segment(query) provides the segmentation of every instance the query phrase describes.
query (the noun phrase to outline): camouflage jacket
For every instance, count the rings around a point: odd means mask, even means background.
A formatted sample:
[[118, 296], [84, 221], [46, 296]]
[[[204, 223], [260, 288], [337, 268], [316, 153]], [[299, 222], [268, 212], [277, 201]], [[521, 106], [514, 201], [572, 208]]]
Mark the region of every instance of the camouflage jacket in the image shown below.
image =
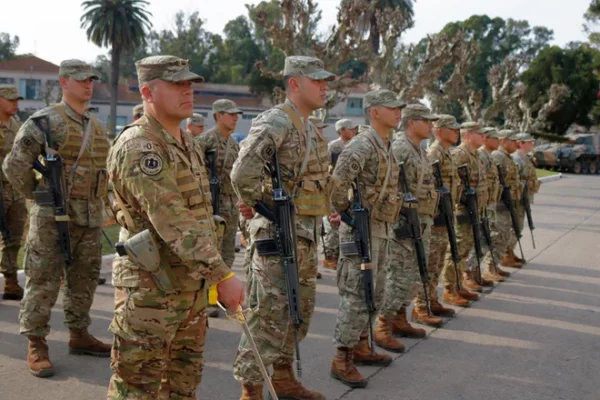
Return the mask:
[[517, 165], [519, 169], [519, 173], [522, 184], [527, 186], [530, 201], [533, 202], [533, 195], [539, 191], [540, 183], [537, 178], [535, 166], [530, 158], [528, 154], [523, 155], [520, 151], [516, 151], [512, 156], [513, 160]]
[[[488, 200], [488, 187], [486, 179], [485, 170], [481, 160], [475, 151], [473, 151], [470, 147], [463, 143], [452, 151], [452, 156], [457, 167], [458, 168], [463, 165], [467, 164], [471, 180], [469, 184], [477, 193], [479, 209], [479, 212], [482, 213]], [[457, 215], [463, 216], [468, 214], [466, 207], [463, 203], [464, 197], [464, 192], [465, 188], [461, 180], [460, 184], [456, 212]]]
[[[297, 130], [287, 113], [279, 107], [274, 107], [258, 115], [253, 121], [248, 136], [242, 141], [238, 157], [232, 168], [231, 178], [234, 189], [242, 202], [252, 207], [256, 205], [257, 201], [261, 201], [266, 204], [272, 204], [272, 193], [269, 185], [264, 184], [265, 172], [265, 166], [273, 160], [274, 151], [278, 152], [280, 172], [283, 183], [287, 185], [296, 175], [305, 153], [304, 136], [301, 132]], [[296, 228], [298, 236], [315, 242], [322, 223], [322, 219], [304, 215], [296, 215]], [[310, 147], [311, 157], [315, 155], [317, 144], [325, 140], [318, 132], [313, 124], [303, 118], [298, 114], [306, 132], [311, 136], [312, 142]], [[257, 213], [251, 222], [249, 230], [251, 234], [261, 229], [273, 230], [273, 225], [266, 218]], [[328, 166], [328, 161], [326, 157], [319, 161], [326, 173]], [[289, 105], [297, 114], [297, 108], [287, 99], [285, 104]], [[328, 193], [329, 187], [323, 187], [319, 189]]]
[[501, 192], [500, 191], [500, 185], [496, 163], [492, 158], [491, 153], [483, 146], [478, 149], [478, 154], [482, 162], [486, 176], [488, 184], [488, 199], [487, 206], [490, 208], [494, 208], [497, 202], [499, 201]]
[[[10, 151], [13, 145], [15, 137], [22, 124], [12, 117], [7, 125], [0, 122], [0, 166], [1, 166], [6, 156]], [[0, 178], [3, 182], [4, 197], [15, 199], [13, 200], [24, 198], [23, 194], [13, 189], [11, 185], [4, 175], [4, 173], [0, 171]]]
[[[162, 260], [170, 265], [185, 291], [200, 289], [202, 278], [214, 284], [232, 272], [218, 252], [212, 219], [212, 207], [202, 149], [187, 132], [181, 132], [182, 144], [172, 136], [149, 113], [144, 116], [125, 129], [115, 141], [108, 156], [108, 169], [114, 192], [120, 197], [133, 221], [129, 222], [122, 212], [117, 211], [117, 220], [122, 227], [120, 241], [127, 240], [130, 236], [149, 228], [159, 245]], [[144, 277], [138, 266], [126, 257], [116, 257], [113, 266], [114, 286], [135, 287], [143, 283]], [[184, 191], [194, 193], [192, 198], [184, 198]], [[181, 183], [181, 176], [186, 178], [185, 189]], [[193, 211], [198, 207], [203, 217]], [[118, 202], [115, 208], [121, 208]]]
[[[499, 149], [492, 152], [492, 159], [499, 165], [503, 172], [505, 182], [510, 188], [512, 202], [516, 202], [519, 201], [521, 197], [521, 186], [519, 174], [519, 169], [508, 152], [504, 148], [500, 147]], [[503, 204], [500, 200], [498, 204]], [[501, 192], [502, 188], [500, 188]]]
[[439, 159], [443, 185], [450, 191], [453, 203], [456, 204], [458, 197], [459, 178], [457, 174], [456, 166], [450, 152], [450, 149], [445, 149], [440, 142], [436, 140], [427, 150], [427, 158], [431, 164], [432, 164]]

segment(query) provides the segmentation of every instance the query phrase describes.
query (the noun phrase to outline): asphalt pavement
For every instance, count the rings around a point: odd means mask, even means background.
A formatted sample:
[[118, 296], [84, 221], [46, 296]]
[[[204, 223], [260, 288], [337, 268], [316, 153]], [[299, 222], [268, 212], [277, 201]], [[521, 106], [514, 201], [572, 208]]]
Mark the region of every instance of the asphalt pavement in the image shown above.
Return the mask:
[[[528, 263], [522, 270], [506, 269], [515, 272], [507, 281], [490, 290], [469, 309], [457, 309], [458, 314], [439, 329], [428, 328], [428, 338], [421, 340], [406, 339], [407, 352], [395, 356], [392, 365], [386, 368], [360, 367], [361, 372], [370, 377], [368, 388], [351, 390], [328, 376], [333, 351], [332, 337], [339, 300], [332, 270], [322, 270], [323, 279], [318, 282], [317, 306], [308, 337], [300, 346], [306, 385], [324, 393], [328, 399], [360, 399], [513, 400], [600, 400], [597, 383], [600, 364], [600, 177], [565, 175], [560, 180], [543, 184], [532, 208], [536, 225], [535, 236], [537, 248], [533, 249], [528, 229], [524, 233], [522, 244]], [[31, 376], [26, 367], [26, 339], [18, 334], [18, 302], [0, 300], [0, 400], [30, 399], [61, 400], [104, 399], [111, 374], [109, 359], [70, 355], [67, 351], [68, 332], [63, 325], [63, 313], [60, 299], [52, 314], [52, 333], [47, 337], [56, 373], [52, 378], [42, 379]], [[238, 322], [211, 318], [205, 353], [206, 363], [198, 399], [239, 399], [240, 388], [232, 376], [232, 363], [240, 337]], [[91, 332], [103, 341], [112, 340], [108, 330], [113, 308], [113, 288], [108, 284], [98, 288], [93, 307]], [[240, 275], [243, 254], [238, 252], [235, 268]], [[110, 281], [110, 262], [103, 266], [103, 275]]]

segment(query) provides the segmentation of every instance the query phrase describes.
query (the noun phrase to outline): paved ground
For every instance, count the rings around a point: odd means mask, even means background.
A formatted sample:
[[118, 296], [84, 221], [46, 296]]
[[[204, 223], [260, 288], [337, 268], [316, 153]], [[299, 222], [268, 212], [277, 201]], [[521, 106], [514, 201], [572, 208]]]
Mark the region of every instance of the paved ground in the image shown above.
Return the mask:
[[[426, 340], [406, 340], [409, 350], [386, 369], [360, 367], [371, 379], [367, 389], [350, 391], [338, 382], [331, 379], [328, 372], [333, 351], [331, 341], [338, 301], [333, 272], [323, 271], [324, 279], [319, 282], [317, 308], [308, 339], [300, 345], [306, 383], [326, 394], [328, 399], [408, 399], [465, 400], [485, 399], [554, 400], [562, 399], [595, 400], [600, 398], [595, 384], [600, 366], [600, 270], [600, 177], [567, 175], [563, 179], [543, 185], [533, 209], [536, 226], [537, 251], [533, 249], [526, 230], [523, 245], [529, 264], [470, 308], [462, 311], [441, 329], [432, 331]], [[48, 338], [57, 375], [44, 381], [28, 374], [24, 360], [26, 349], [25, 339], [18, 335], [18, 302], [0, 302], [0, 400], [29, 399], [103, 399], [110, 376], [109, 360], [67, 355], [67, 332], [62, 325], [63, 315], [60, 305], [55, 308], [52, 318], [53, 331]], [[206, 354], [206, 367], [198, 399], [237, 399], [240, 389], [232, 377], [231, 365], [239, 338], [237, 323], [221, 319], [211, 319]], [[99, 288], [94, 304], [92, 333], [105, 340], [111, 340], [107, 330], [112, 314], [112, 287], [108, 285]], [[103, 276], [109, 277], [110, 271], [106, 269]]]

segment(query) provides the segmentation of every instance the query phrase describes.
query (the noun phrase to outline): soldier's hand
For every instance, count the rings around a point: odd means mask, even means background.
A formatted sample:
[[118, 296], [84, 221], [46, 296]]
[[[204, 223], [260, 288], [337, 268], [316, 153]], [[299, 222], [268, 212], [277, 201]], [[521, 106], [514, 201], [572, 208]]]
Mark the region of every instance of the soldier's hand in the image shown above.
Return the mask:
[[329, 216], [329, 221], [332, 226], [338, 228], [341, 222], [341, 216], [339, 213], [335, 212]]
[[224, 305], [232, 312], [236, 312], [239, 306], [243, 306], [245, 299], [245, 289], [243, 283], [235, 276], [230, 278], [217, 284], [218, 301]]
[[238, 201], [237, 204], [236, 204], [239, 210], [241, 215], [246, 219], [249, 220], [253, 218], [255, 213], [255, 210], [241, 201]]

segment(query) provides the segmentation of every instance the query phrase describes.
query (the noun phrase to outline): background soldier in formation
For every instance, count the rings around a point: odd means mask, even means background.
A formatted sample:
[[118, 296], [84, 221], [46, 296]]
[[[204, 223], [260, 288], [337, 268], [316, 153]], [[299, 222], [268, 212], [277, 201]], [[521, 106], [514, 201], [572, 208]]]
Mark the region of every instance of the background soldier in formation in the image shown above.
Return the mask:
[[[337, 276], [337, 285], [341, 299], [334, 334], [334, 340], [337, 351], [331, 367], [331, 376], [351, 387], [366, 387], [367, 379], [356, 369], [355, 364], [388, 366], [393, 360], [389, 355], [375, 353], [369, 344], [369, 318], [374, 318], [373, 312], [368, 309], [361, 268], [372, 269], [374, 284], [374, 301], [376, 309], [380, 309], [383, 302], [385, 281], [389, 263], [388, 255], [391, 224], [396, 220], [401, 203], [398, 187], [398, 166], [391, 149], [389, 134], [400, 122], [400, 110], [406, 104], [397, 99], [394, 93], [388, 90], [375, 90], [366, 94], [364, 100], [365, 112], [371, 124], [343, 148], [333, 174], [333, 180], [340, 183], [332, 191], [332, 203], [335, 209], [341, 213], [350, 211], [349, 190], [358, 182], [363, 207], [369, 209], [371, 233], [367, 240], [370, 245], [371, 264], [366, 265], [360, 254], [353, 251], [347, 254], [342, 251]], [[341, 243], [354, 243], [355, 235], [361, 234], [346, 223], [342, 223], [339, 230]], [[389, 343], [383, 342], [386, 349], [403, 349], [402, 344]]]
[[[323, 220], [323, 246], [324, 258], [322, 264], [325, 268], [336, 270], [338, 264], [339, 254], [339, 226], [332, 226], [327, 216]], [[351, 120], [347, 119], [340, 119], [335, 123], [335, 128], [340, 138], [331, 141], [328, 145], [328, 149], [330, 168], [331, 172], [335, 168], [334, 161], [341, 153], [344, 147], [358, 132], [358, 125]]]
[[161, 254], [157, 265], [150, 265], [132, 255], [121, 254], [112, 261], [115, 290], [115, 312], [110, 329], [114, 334], [112, 368], [114, 372], [108, 390], [108, 399], [156, 399], [160, 397], [194, 399], [202, 374], [206, 325], [206, 284], [218, 284], [219, 300], [234, 312], [244, 300], [244, 287], [220, 255], [217, 248], [208, 177], [201, 148], [190, 135], [180, 129], [180, 123], [192, 114], [193, 106], [192, 82], [204, 81], [202, 77], [190, 71], [187, 61], [171, 56], [151, 56], [135, 63], [146, 114], [123, 131], [111, 149], [108, 166], [115, 196], [116, 219], [122, 227], [120, 239], [134, 248], [132, 254], [142, 254], [152, 247]]
[[[314, 309], [316, 293], [316, 276], [318, 271], [317, 238], [321, 228], [322, 217], [330, 213], [327, 141], [308, 120], [310, 113], [324, 106], [328, 88], [327, 81], [335, 79], [335, 75], [324, 70], [322, 61], [311, 57], [299, 56], [286, 57], [283, 74], [286, 97], [285, 103], [268, 110], [254, 119], [248, 137], [242, 142], [239, 156], [233, 167], [231, 178], [240, 202], [240, 212], [246, 219], [251, 219], [258, 200], [271, 204], [272, 193], [267, 184], [261, 186], [261, 179], [266, 163], [273, 163], [274, 154], [278, 153], [281, 178], [287, 192], [293, 197], [296, 210], [297, 249], [300, 302], [303, 321], [298, 332], [298, 339], [302, 340], [307, 334]], [[248, 278], [249, 307], [253, 310], [248, 319], [248, 324], [266, 366], [273, 365], [272, 381], [278, 395], [287, 399], [314, 400], [325, 399], [322, 394], [308, 390], [296, 379], [292, 366], [294, 358], [294, 328], [290, 323], [286, 294], [285, 276], [279, 256], [261, 256], [255, 251], [253, 255]], [[262, 399], [263, 380], [259, 367], [243, 334], [234, 364], [234, 376], [242, 385], [242, 400]], [[256, 239], [267, 239], [273, 236], [273, 224], [259, 213], [250, 223], [252, 247]]]
[[[68, 214], [72, 260], [66, 271], [71, 295], [64, 298], [65, 324], [70, 330], [69, 349], [71, 353], [109, 357], [110, 345], [102, 343], [88, 333], [87, 329], [91, 322], [89, 314], [100, 271], [101, 261], [101, 231], [103, 224], [103, 198], [107, 192], [106, 159], [109, 146], [102, 125], [84, 108], [92, 96], [93, 80], [99, 78], [87, 63], [77, 60], [67, 60], [60, 63], [59, 80], [63, 93], [61, 103], [40, 110], [27, 120], [18, 132], [13, 148], [4, 161], [3, 170], [10, 183], [29, 200], [37, 200], [30, 208], [30, 225], [25, 248], [24, 267], [27, 278], [25, 295], [21, 304], [20, 321], [20, 332], [28, 338], [29, 344], [27, 360], [30, 372], [39, 377], [51, 376], [53, 371], [45, 338], [49, 332], [50, 312], [56, 301], [59, 292], [62, 273], [57, 273], [57, 265], [63, 271], [65, 266], [64, 251], [59, 244], [59, 233], [53, 205], [41, 201], [33, 195], [59, 188], [49, 188], [47, 181], [37, 180], [33, 170], [25, 166], [32, 166], [39, 156], [58, 153], [62, 159], [68, 192], [63, 194], [68, 200]], [[49, 117], [48, 139], [33, 120], [38, 117]]]
[[133, 120], [135, 121], [140, 118], [144, 115], [144, 108], [143, 104], [139, 104], [135, 106], [132, 111], [133, 116]]
[[[527, 133], [519, 133], [516, 137], [518, 150], [512, 154], [513, 160], [518, 165], [522, 189], [528, 191], [528, 198], [530, 203], [533, 204], [534, 196], [539, 190], [541, 184], [538, 180], [536, 174], [536, 169], [529, 155], [533, 148], [535, 139]], [[517, 212], [520, 230], [522, 232], [524, 228], [525, 210], [524, 197], [521, 195]], [[509, 248], [514, 249], [517, 243], [517, 239], [514, 235], [509, 243]]]
[[[17, 276], [18, 266], [17, 261], [27, 215], [27, 211], [23, 194], [13, 188], [3, 173], [0, 171], [1, 187], [0, 199], [3, 203], [3, 213], [0, 217], [5, 220], [5, 231], [1, 232], [0, 253], [0, 271], [4, 276], [4, 285], [2, 298], [6, 300], [21, 300], [23, 296], [23, 288], [19, 286]], [[17, 87], [10, 85], [0, 85], [0, 165], [13, 146], [14, 141], [21, 124], [14, 118], [18, 110], [18, 102], [23, 99], [18, 93]]]
[[[435, 140], [427, 151], [427, 157], [430, 163], [439, 161], [443, 185], [450, 191], [453, 207], [456, 203], [459, 184], [459, 179], [457, 173], [457, 168], [450, 153], [450, 147], [456, 144], [459, 138], [460, 126], [452, 115], [438, 115], [438, 119], [434, 124], [434, 132]], [[443, 278], [448, 271], [444, 271], [444, 257], [449, 248], [449, 242], [447, 228], [443, 219], [438, 210], [434, 216], [434, 221], [431, 232], [428, 266], [431, 280], [430, 285], [430, 296], [433, 312], [433, 304], [439, 303], [437, 289], [440, 275], [442, 275], [443, 286], [450, 278]], [[461, 297], [456, 291], [448, 290], [443, 293], [442, 299], [449, 304], [467, 308], [471, 302]], [[454, 270], [454, 265], [448, 266]], [[449, 276], [455, 276], [455, 272]]]
[[[520, 198], [520, 193], [521, 189], [518, 166], [514, 162], [511, 156], [517, 149], [516, 134], [511, 130], [499, 130], [500, 145], [498, 149], [492, 153], [492, 157], [502, 170], [505, 178], [505, 182], [510, 188], [511, 197], [515, 208]], [[494, 228], [492, 228], [492, 236], [499, 236], [498, 242], [504, 244], [498, 248], [497, 260], [502, 258], [502, 264], [509, 267], [521, 268], [523, 264], [517, 260], [510, 243], [515, 233], [513, 229], [509, 210], [503, 202], [499, 200], [496, 207], [496, 223]]]
[[193, 137], [197, 137], [203, 133], [205, 125], [205, 120], [202, 115], [197, 113], [193, 113], [191, 117], [187, 118], [186, 128], [188, 133], [192, 135]]

